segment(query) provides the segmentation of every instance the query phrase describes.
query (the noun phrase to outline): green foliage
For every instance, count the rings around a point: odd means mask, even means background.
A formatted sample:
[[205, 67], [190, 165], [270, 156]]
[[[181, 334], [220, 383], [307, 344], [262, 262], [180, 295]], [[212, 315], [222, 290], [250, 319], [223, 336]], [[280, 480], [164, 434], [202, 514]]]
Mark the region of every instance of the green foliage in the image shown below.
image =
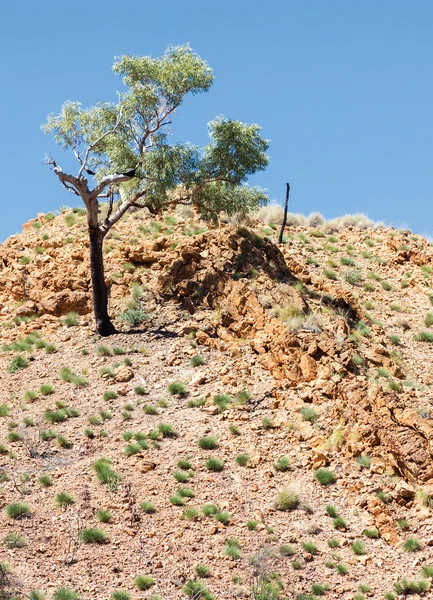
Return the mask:
[[119, 317], [121, 319], [127, 323], [132, 327], [136, 327], [147, 320], [151, 318], [151, 316], [141, 305], [136, 305], [132, 307], [125, 310]]
[[112, 517], [111, 513], [107, 510], [103, 509], [101, 509], [97, 511], [95, 517], [96, 515], [97, 520], [102, 523], [108, 523], [111, 521]]
[[290, 468], [290, 461], [288, 457], [287, 456], [283, 456], [279, 458], [278, 458], [276, 462], [273, 465], [276, 471], [283, 472], [287, 472]]
[[50, 476], [48, 475], [43, 475], [38, 478], [38, 482], [41, 486], [45, 488], [50, 487], [53, 485], [53, 482]]
[[423, 331], [421, 332], [415, 336], [415, 340], [424, 342], [433, 343], [433, 333], [427, 331]]
[[161, 435], [165, 438], [173, 438], [177, 437], [177, 434], [174, 428], [171, 424], [163, 423], [162, 423], [158, 426], [158, 430]]
[[320, 469], [316, 470], [314, 475], [317, 481], [322, 485], [329, 485], [335, 483], [337, 477], [335, 473], [325, 468], [318, 468]]
[[206, 467], [211, 471], [215, 472], [219, 472], [223, 470], [224, 468], [224, 462], [218, 459], [214, 458], [211, 458], [206, 461]]
[[28, 544], [23, 536], [16, 532], [12, 532], [8, 534], [7, 534], [3, 540], [6, 547], [10, 549], [17, 549], [25, 547]]
[[75, 312], [68, 312], [64, 317], [60, 319], [61, 322], [68, 327], [77, 326], [79, 325], [78, 314]]
[[294, 489], [290, 488], [286, 488], [279, 493], [276, 504], [276, 509], [283, 511], [294, 510], [298, 507], [300, 502], [298, 493]]
[[249, 461], [249, 455], [247, 454], [241, 454], [237, 456], [235, 460], [239, 466], [246, 467]]
[[356, 460], [357, 462], [362, 468], [369, 469], [371, 464], [371, 457], [368, 455], [360, 455], [356, 457]]
[[144, 501], [139, 505], [141, 509], [142, 510], [147, 514], [152, 514], [156, 512], [156, 508], [155, 507], [151, 501]]
[[9, 365], [7, 369], [9, 373], [13, 373], [19, 370], [28, 366], [28, 362], [26, 358], [21, 355], [16, 355], [12, 360]]
[[364, 545], [361, 541], [358, 540], [354, 542], [350, 546], [355, 555], [362, 555], [366, 554], [365, 546]]
[[102, 483], [106, 485], [111, 490], [115, 490], [120, 480], [120, 476], [111, 469], [111, 461], [106, 458], [102, 457], [93, 463], [92, 467], [96, 473], [98, 480]]
[[404, 541], [402, 545], [403, 549], [407, 552], [416, 552], [421, 550], [422, 549], [422, 545], [420, 541], [416, 538], [412, 537], [409, 537]]
[[55, 590], [53, 594], [53, 599], [56, 600], [79, 600], [79, 594], [74, 590], [62, 587], [60, 587]]
[[87, 529], [83, 529], [81, 533], [81, 539], [83, 543], [88, 544], [102, 544], [106, 542], [107, 538], [106, 534], [103, 530], [95, 528], [91, 528]]
[[315, 409], [311, 407], [302, 407], [299, 409], [301, 414], [304, 421], [308, 421], [313, 424], [317, 421], [319, 415]]
[[43, 128], [44, 132], [53, 135], [56, 142], [65, 149], [73, 149], [83, 157], [86, 148], [90, 147], [88, 166], [96, 172], [96, 180], [100, 182], [104, 175], [125, 171], [135, 166], [137, 176], [121, 183], [123, 195], [129, 198], [140, 197], [143, 203], [157, 208], [177, 202], [170, 193], [183, 183], [182, 195], [187, 195], [205, 219], [211, 219], [222, 210], [228, 213], [247, 213], [266, 200], [266, 193], [256, 188], [248, 188], [243, 185], [251, 174], [266, 168], [269, 160], [265, 153], [269, 143], [260, 136], [260, 127], [218, 117], [208, 125], [210, 142], [203, 150], [193, 145], [177, 143], [171, 145], [167, 142], [171, 117], [186, 95], [204, 92], [210, 88], [213, 78], [211, 68], [186, 45], [168, 48], [163, 56], [156, 58], [145, 56], [122, 56], [113, 65], [114, 72], [122, 77], [127, 90], [120, 94], [118, 103], [101, 103], [89, 109], [83, 109], [78, 102], [65, 102], [59, 115], [51, 114]]
[[110, 595], [110, 600], [129, 600], [132, 598], [131, 597], [130, 593], [124, 590], [116, 590]]
[[424, 594], [427, 590], [429, 586], [428, 582], [424, 580], [416, 581], [410, 581], [404, 578], [397, 581], [393, 586], [395, 591], [399, 595], [420, 594]]
[[190, 365], [193, 367], [195, 367], [203, 365], [205, 363], [205, 359], [203, 356], [199, 355], [196, 355], [192, 357], [190, 361]]
[[60, 492], [62, 493], [57, 494], [55, 498], [55, 504], [59, 507], [64, 508], [69, 506], [75, 503], [75, 501], [73, 497], [69, 494], [65, 492]]
[[224, 412], [227, 408], [231, 402], [231, 398], [230, 395], [226, 394], [220, 394], [216, 396], [215, 396], [213, 400], [213, 404], [217, 406], [220, 413]]
[[215, 437], [210, 436], [206, 436], [199, 439], [198, 442], [199, 447], [203, 449], [210, 450], [217, 448], [219, 446], [218, 442]]
[[310, 554], [315, 555], [319, 554], [318, 553], [318, 550], [316, 545], [314, 543], [310, 542], [305, 542], [301, 543], [301, 545], [304, 550]]
[[230, 538], [226, 540], [223, 550], [223, 555], [235, 559], [240, 559], [241, 557], [240, 542], [236, 539]]
[[30, 511], [28, 505], [24, 503], [20, 502], [16, 502], [7, 506], [6, 511], [7, 516], [12, 519], [16, 520], [30, 515]]
[[184, 395], [186, 391], [185, 384], [181, 382], [173, 382], [169, 384], [168, 388], [168, 392], [172, 395]]
[[85, 378], [81, 377], [76, 374], [68, 367], [63, 367], [60, 372], [60, 378], [66, 382], [71, 383], [77, 387], [82, 387], [87, 385], [87, 381]]
[[208, 566], [203, 564], [197, 564], [195, 568], [196, 573], [199, 577], [206, 578], [210, 576], [210, 570]]
[[210, 593], [207, 587], [203, 582], [194, 580], [189, 580], [186, 584], [182, 589], [185, 595], [194, 600], [214, 600], [214, 596]]
[[155, 583], [155, 579], [151, 576], [146, 576], [148, 575], [144, 576], [137, 576], [134, 580], [134, 584], [140, 591], [144, 591], [150, 589]]

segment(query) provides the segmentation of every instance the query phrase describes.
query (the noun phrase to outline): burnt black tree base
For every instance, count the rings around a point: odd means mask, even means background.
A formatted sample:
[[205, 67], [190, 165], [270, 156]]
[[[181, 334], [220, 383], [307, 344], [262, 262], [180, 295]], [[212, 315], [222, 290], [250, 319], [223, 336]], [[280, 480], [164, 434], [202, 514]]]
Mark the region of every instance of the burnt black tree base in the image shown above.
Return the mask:
[[281, 229], [280, 231], [278, 243], [281, 244], [283, 241], [283, 235], [287, 220], [288, 205], [289, 199], [290, 185], [288, 182], [286, 185], [286, 194], [284, 212], [283, 220]]
[[118, 332], [112, 323], [108, 313], [108, 294], [107, 287], [105, 283], [103, 255], [103, 245], [104, 235], [99, 228], [89, 228], [90, 250], [90, 260], [91, 276], [93, 292], [93, 305], [97, 332], [102, 336], [108, 336]]

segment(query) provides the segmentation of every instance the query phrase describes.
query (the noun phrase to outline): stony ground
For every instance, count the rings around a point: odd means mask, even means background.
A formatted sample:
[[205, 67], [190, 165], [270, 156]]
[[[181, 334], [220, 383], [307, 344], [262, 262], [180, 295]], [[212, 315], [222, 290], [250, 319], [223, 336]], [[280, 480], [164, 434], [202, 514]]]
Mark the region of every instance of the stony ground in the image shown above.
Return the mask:
[[[203, 224], [176, 217], [158, 223], [134, 214], [107, 241], [107, 274], [111, 282], [111, 311], [118, 316], [131, 300], [131, 284], [145, 286], [140, 301], [151, 313], [138, 329], [116, 321], [122, 332], [103, 341], [92, 331], [83, 216], [40, 218], [0, 248], [0, 299], [4, 348], [0, 358], [0, 562], [9, 564], [8, 583], [21, 594], [42, 589], [50, 599], [61, 586], [78, 592], [82, 598], [109, 599], [115, 590], [128, 590], [132, 598], [186, 598], [190, 580], [202, 581], [216, 598], [253, 598], [254, 585], [281, 580], [281, 598], [318, 597], [350, 599], [383, 598], [398, 580], [425, 581], [424, 598], [430, 594], [433, 559], [433, 448], [432, 345], [414, 338], [422, 331], [430, 331], [432, 249], [421, 237], [392, 229], [325, 232], [325, 227], [289, 229], [281, 253], [275, 249], [275, 229], [258, 223], [249, 224], [265, 245], [229, 224], [218, 231], [203, 232]], [[100, 482], [93, 464], [101, 458], [109, 459], [112, 477]], [[103, 543], [85, 543], [87, 529], [103, 530]], [[322, 485], [317, 479], [317, 469], [329, 470], [334, 480]], [[204, 449], [197, 443], [204, 437], [216, 438], [214, 449]], [[16, 518], [9, 507], [22, 502], [28, 509]], [[139, 590], [135, 579], [148, 575], [149, 590]], [[82, 315], [64, 324], [64, 313], [74, 309]], [[288, 491], [290, 506], [278, 506], [281, 491]], [[27, 363], [10, 368], [18, 355]], [[10, 344], [28, 338], [23, 347]], [[176, 381], [184, 387], [169, 388]]]

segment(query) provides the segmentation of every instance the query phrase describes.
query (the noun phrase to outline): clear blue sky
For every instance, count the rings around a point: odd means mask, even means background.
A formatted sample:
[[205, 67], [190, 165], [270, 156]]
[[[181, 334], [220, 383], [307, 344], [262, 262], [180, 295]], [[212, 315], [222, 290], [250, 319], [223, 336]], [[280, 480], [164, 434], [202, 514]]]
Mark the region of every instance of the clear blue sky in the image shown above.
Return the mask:
[[109, 0], [43, 2], [39, 0], [1, 2], [0, 12], [3, 88], [0, 96], [2, 185], [0, 241], [19, 230], [25, 220], [65, 204], [74, 205], [76, 199], [62, 188], [51, 171], [40, 163], [46, 152], [51, 152], [60, 164], [65, 164], [64, 152], [38, 129], [49, 111], [58, 112], [64, 100], [79, 100], [87, 107], [98, 101], [115, 100], [115, 93], [122, 85], [110, 69], [115, 55], [131, 54], [160, 56], [168, 45], [188, 43], [214, 70], [215, 82], [209, 93], [185, 99], [174, 124], [176, 138], [200, 144], [207, 143], [206, 123], [218, 114], [262, 125], [264, 136], [271, 139], [269, 168], [251, 181], [268, 189], [273, 201], [283, 201], [286, 180], [291, 183], [291, 211], [306, 213], [318, 211], [329, 217], [361, 211], [373, 218], [427, 234], [433, 234], [433, 1], [367, 0], [356, 2], [349, 0], [168, 0], [164, 2], [137, 0], [116, 3]]

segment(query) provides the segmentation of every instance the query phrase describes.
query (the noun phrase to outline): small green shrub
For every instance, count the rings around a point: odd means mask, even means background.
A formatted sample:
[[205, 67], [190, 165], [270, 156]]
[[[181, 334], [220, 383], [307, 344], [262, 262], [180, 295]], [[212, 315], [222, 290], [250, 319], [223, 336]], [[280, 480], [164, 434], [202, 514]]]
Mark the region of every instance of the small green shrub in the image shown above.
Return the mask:
[[210, 450], [216, 449], [219, 445], [217, 440], [213, 437], [209, 436], [204, 436], [206, 437], [203, 437], [198, 440], [198, 444], [201, 449]]
[[346, 530], [347, 528], [347, 524], [343, 517], [339, 516], [338, 516], [333, 519], [333, 526], [335, 529], [342, 530]]
[[90, 528], [88, 529], [83, 529], [81, 533], [81, 539], [83, 543], [88, 544], [104, 544], [107, 540], [106, 534], [103, 530], [95, 528]]
[[43, 475], [38, 478], [38, 482], [41, 486], [45, 488], [50, 487], [53, 485], [53, 482], [50, 476], [48, 475]]
[[7, 506], [6, 511], [7, 516], [12, 519], [17, 520], [30, 515], [30, 510], [27, 504], [20, 502], [16, 502]]
[[404, 541], [402, 545], [403, 549], [407, 552], [416, 552], [421, 550], [422, 549], [422, 545], [420, 541], [416, 538], [412, 537], [409, 537]]
[[172, 395], [178, 395], [180, 396], [185, 394], [186, 392], [185, 384], [181, 382], [177, 381], [178, 382], [173, 382], [168, 385], [168, 392]]
[[366, 554], [366, 550], [364, 545], [360, 540], [356, 540], [358, 541], [353, 542], [350, 546], [355, 555], [362, 555]]
[[57, 494], [54, 501], [57, 506], [63, 508], [70, 506], [75, 503], [73, 496], [65, 492], [60, 492], [62, 493]]
[[236, 457], [236, 461], [239, 466], [246, 467], [249, 461], [249, 455], [247, 454], [241, 454]]
[[297, 492], [292, 488], [286, 488], [279, 493], [276, 504], [276, 509], [283, 511], [289, 511], [294, 510], [299, 507], [300, 501], [299, 496]]
[[214, 596], [211, 594], [206, 586], [203, 582], [194, 580], [189, 580], [186, 584], [182, 589], [183, 593], [190, 598], [194, 600], [214, 600]]
[[102, 457], [93, 463], [92, 468], [96, 473], [98, 480], [112, 490], [116, 489], [118, 484], [120, 480], [120, 476], [111, 469], [111, 462], [109, 459]]
[[240, 544], [238, 540], [233, 538], [231, 539], [227, 539], [224, 546], [223, 551], [223, 555], [237, 560], [241, 558], [242, 554], [240, 548]]
[[28, 362], [26, 358], [21, 355], [18, 355], [13, 358], [9, 365], [7, 369], [9, 373], [13, 373], [19, 370], [28, 366]]
[[70, 449], [73, 447], [73, 443], [69, 440], [63, 436], [59, 436], [61, 435], [57, 436], [57, 442], [59, 446], [60, 447], [64, 449]]
[[205, 578], [209, 577], [211, 572], [210, 571], [209, 567], [203, 564], [198, 564], [195, 568], [195, 569], [197, 576], [204, 578]]
[[345, 565], [341, 564], [337, 564], [335, 568], [336, 568], [337, 573], [341, 575], [345, 575], [348, 573], [348, 569]]
[[287, 456], [283, 456], [279, 458], [278, 458], [274, 465], [275, 470], [281, 472], [285, 472], [289, 470], [291, 465], [290, 466], [290, 461], [288, 457]]
[[200, 514], [198, 510], [195, 508], [188, 508], [183, 511], [182, 516], [183, 519], [191, 521], [195, 521], [199, 518]]
[[140, 503], [140, 509], [147, 514], [152, 514], [156, 512], [156, 509], [154, 505], [151, 501], [144, 501]]
[[79, 594], [74, 590], [62, 587], [58, 587], [53, 593], [53, 599], [56, 600], [79, 600]]
[[433, 333], [427, 331], [423, 331], [421, 332], [415, 336], [415, 340], [429, 343], [433, 343]]
[[113, 399], [116, 399], [118, 396], [117, 392], [113, 390], [106, 390], [103, 394], [103, 400], [106, 401]]
[[173, 426], [169, 424], [163, 423], [162, 423], [158, 426], [158, 430], [161, 435], [165, 438], [173, 438], [177, 437], [177, 434]]
[[282, 545], [279, 550], [281, 555], [284, 556], [292, 556], [297, 553], [296, 552], [295, 548], [293, 546], [289, 545], [285, 544], [287, 545]]
[[[11, 532], [6, 535], [3, 541], [6, 547], [10, 549], [19, 549], [25, 547], [27, 544], [26, 540], [23, 536], [16, 532]], [[1, 583], [1, 576], [0, 581]]]
[[99, 509], [96, 513], [96, 518], [99, 522], [104, 523], [109, 523], [112, 519], [112, 514], [107, 510], [103, 509]]
[[322, 485], [329, 485], [334, 483], [337, 479], [337, 477], [335, 473], [325, 468], [320, 468], [316, 470], [314, 475], [316, 480]]
[[130, 326], [135, 327], [148, 320], [151, 318], [151, 314], [146, 311], [140, 306], [134, 306], [136, 307], [126, 309], [119, 317], [121, 319], [130, 325]]
[[155, 583], [155, 579], [151, 576], [137, 576], [134, 580], [134, 584], [140, 591], [144, 591], [150, 589]]
[[227, 394], [221, 394], [214, 397], [213, 402], [218, 408], [220, 413], [224, 412], [227, 408], [228, 406], [231, 402], [231, 397]]
[[368, 455], [359, 455], [361, 456], [357, 456], [356, 459], [357, 462], [362, 468], [369, 469], [371, 465], [371, 457]]
[[202, 406], [205, 405], [206, 401], [204, 398], [195, 398], [188, 400], [186, 407], [188, 408], [197, 408]]
[[428, 582], [424, 580], [416, 581], [410, 581], [404, 578], [397, 581], [393, 586], [395, 591], [398, 595], [423, 594], [427, 591], [429, 586]]
[[224, 462], [218, 459], [214, 458], [211, 458], [206, 461], [206, 468], [211, 471], [216, 472], [221, 472], [224, 468]]
[[62, 318], [60, 320], [61, 323], [68, 327], [77, 326], [79, 325], [78, 314], [75, 312], [69, 312]]
[[190, 361], [190, 365], [193, 367], [197, 367], [202, 365], [205, 364], [205, 359], [203, 356], [199, 355], [196, 355], [192, 357]]
[[206, 516], [212, 516], [219, 512], [219, 508], [216, 505], [212, 504], [207, 504], [202, 507], [202, 511], [205, 517]]
[[228, 512], [222, 511], [218, 511], [213, 515], [216, 521], [226, 525], [230, 522], [231, 516], [232, 515]]
[[364, 529], [362, 532], [362, 534], [371, 539], [377, 539], [380, 537], [380, 533], [376, 528], [372, 528], [370, 529]]
[[315, 409], [310, 407], [302, 407], [299, 409], [301, 414], [304, 421], [308, 421], [313, 424], [317, 421], [319, 415]]
[[116, 590], [114, 591], [113, 591], [110, 597], [110, 600], [129, 600], [132, 598], [131, 597], [130, 593], [124, 590]]
[[304, 542], [300, 544], [304, 550], [305, 551], [313, 556], [318, 554], [318, 550], [316, 545], [314, 543], [310, 542]]

